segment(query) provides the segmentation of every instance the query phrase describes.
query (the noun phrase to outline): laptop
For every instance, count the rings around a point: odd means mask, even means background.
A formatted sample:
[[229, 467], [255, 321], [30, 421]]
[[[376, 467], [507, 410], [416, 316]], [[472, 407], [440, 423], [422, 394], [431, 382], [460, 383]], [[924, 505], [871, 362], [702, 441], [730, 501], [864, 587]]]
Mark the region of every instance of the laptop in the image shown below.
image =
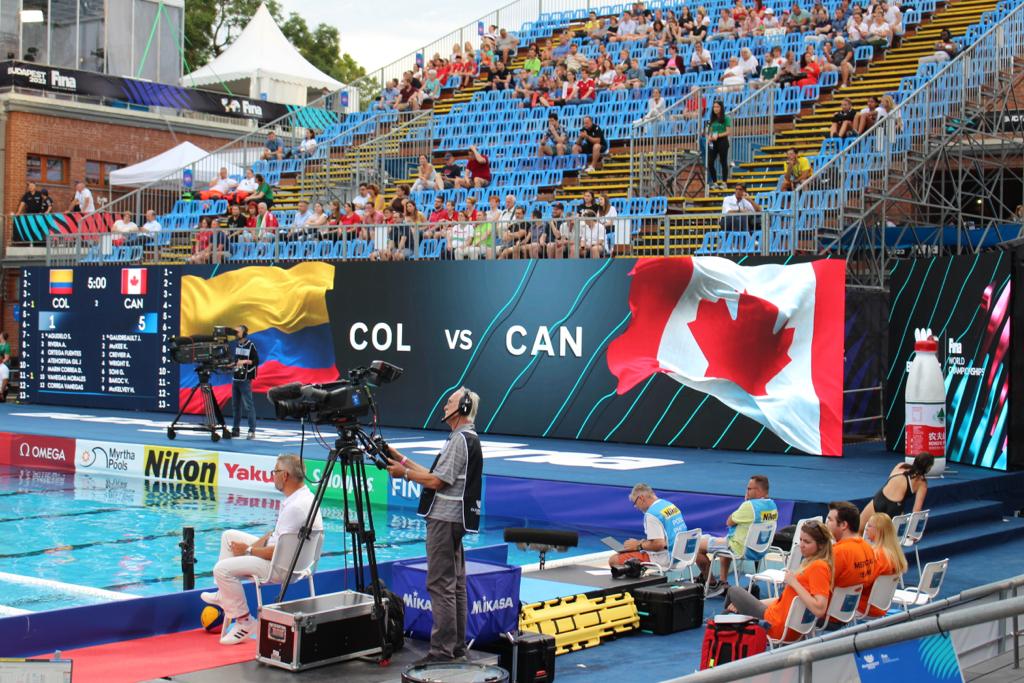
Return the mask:
[[625, 552], [625, 549], [622, 543], [613, 537], [608, 536], [601, 539], [601, 542], [613, 551], [619, 553]]

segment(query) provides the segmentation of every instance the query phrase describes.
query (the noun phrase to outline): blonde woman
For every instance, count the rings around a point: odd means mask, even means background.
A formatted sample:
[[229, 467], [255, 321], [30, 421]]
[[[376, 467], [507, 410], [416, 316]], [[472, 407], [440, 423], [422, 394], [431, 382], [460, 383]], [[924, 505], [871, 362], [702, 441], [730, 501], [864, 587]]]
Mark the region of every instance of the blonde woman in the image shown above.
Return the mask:
[[811, 521], [802, 525], [798, 548], [803, 560], [797, 573], [785, 572], [785, 589], [780, 597], [761, 600], [739, 586], [730, 587], [727, 594], [726, 610], [760, 619], [769, 624], [768, 636], [777, 640], [793, 640], [796, 634], [784, 630], [791, 604], [796, 597], [800, 598], [805, 606], [820, 620], [826, 615], [833, 585], [832, 535], [823, 522]]
[[896, 132], [901, 132], [903, 128], [903, 123], [901, 114], [899, 111], [895, 111], [897, 106], [891, 95], [883, 95], [880, 100], [880, 108], [884, 109], [885, 113], [883, 117], [889, 117], [893, 119]]
[[[887, 575], [897, 575], [901, 576], [908, 570], [908, 564], [900, 543], [896, 535], [896, 529], [891, 517], [887, 513], [877, 512], [870, 516], [864, 530], [864, 538], [875, 548], [875, 577]], [[862, 613], [867, 607], [867, 603], [870, 592], [866, 589], [857, 610]], [[874, 607], [869, 612], [869, 616], [883, 616], [886, 612]]]

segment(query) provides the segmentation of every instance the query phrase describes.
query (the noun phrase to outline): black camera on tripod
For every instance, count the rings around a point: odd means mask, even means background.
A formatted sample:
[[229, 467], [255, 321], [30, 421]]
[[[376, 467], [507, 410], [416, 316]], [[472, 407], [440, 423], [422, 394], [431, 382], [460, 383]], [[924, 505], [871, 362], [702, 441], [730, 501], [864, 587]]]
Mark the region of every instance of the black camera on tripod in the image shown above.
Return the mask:
[[237, 336], [235, 328], [223, 326], [215, 326], [211, 335], [204, 335], [182, 336], [171, 339], [168, 349], [170, 360], [180, 364], [186, 364], [190, 363], [211, 368], [226, 368], [232, 364], [230, 344]]
[[329, 423], [350, 421], [370, 414], [373, 410], [373, 399], [371, 388], [394, 381], [402, 375], [403, 369], [384, 361], [376, 360], [367, 367], [350, 370], [346, 379], [324, 384], [305, 384], [295, 382], [271, 388], [266, 394], [274, 407], [277, 419], [292, 418], [308, 419], [315, 423]]

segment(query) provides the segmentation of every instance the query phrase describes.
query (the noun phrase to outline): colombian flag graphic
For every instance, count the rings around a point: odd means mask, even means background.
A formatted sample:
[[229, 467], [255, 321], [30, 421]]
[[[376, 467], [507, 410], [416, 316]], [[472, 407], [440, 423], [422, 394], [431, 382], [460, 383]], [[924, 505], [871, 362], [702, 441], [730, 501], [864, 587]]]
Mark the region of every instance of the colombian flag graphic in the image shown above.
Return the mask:
[[49, 275], [49, 295], [60, 295], [64, 296], [71, 295], [73, 291], [73, 270], [69, 269], [51, 269]]
[[[333, 288], [334, 266], [321, 262], [308, 262], [288, 269], [258, 266], [242, 268], [217, 275], [209, 279], [192, 276], [182, 277], [181, 300], [181, 335], [209, 335], [215, 325], [235, 326], [245, 324], [260, 356], [260, 363], [253, 387], [254, 393], [265, 393], [269, 388], [289, 382], [318, 383], [334, 381], [340, 377], [335, 365], [333, 344], [326, 306], [326, 291]], [[231, 379], [230, 373], [216, 373], [211, 380], [215, 396], [222, 406], [231, 398]], [[199, 382], [192, 366], [182, 365], [179, 400], [183, 403], [192, 387]], [[201, 413], [201, 401], [194, 399], [188, 408], [188, 413]]]

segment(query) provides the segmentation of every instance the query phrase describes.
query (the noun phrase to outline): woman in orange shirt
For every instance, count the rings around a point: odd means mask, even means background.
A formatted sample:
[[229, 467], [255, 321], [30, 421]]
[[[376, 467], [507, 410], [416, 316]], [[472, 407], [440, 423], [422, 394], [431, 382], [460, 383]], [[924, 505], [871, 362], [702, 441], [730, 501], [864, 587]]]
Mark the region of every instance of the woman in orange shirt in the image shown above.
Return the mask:
[[807, 522], [802, 527], [799, 542], [799, 550], [803, 559], [799, 571], [795, 573], [787, 571], [785, 575], [785, 589], [780, 597], [760, 600], [746, 590], [737, 586], [730, 587], [727, 594], [726, 610], [751, 616], [769, 623], [768, 636], [776, 640], [790, 640], [796, 637], [792, 632], [783, 633], [791, 604], [796, 597], [800, 597], [806, 607], [819, 619], [825, 617], [832, 589], [833, 562], [832, 557], [832, 537], [827, 527], [822, 522]]
[[[888, 514], [877, 511], [870, 516], [864, 530], [864, 537], [875, 549], [875, 577], [894, 574], [901, 575], [907, 571], [908, 564], [905, 556], [896, 534], [894, 523]], [[862, 596], [861, 603], [857, 608], [862, 613], [867, 606], [868, 594]], [[882, 616], [886, 613], [874, 607], [869, 611], [869, 616]]]

